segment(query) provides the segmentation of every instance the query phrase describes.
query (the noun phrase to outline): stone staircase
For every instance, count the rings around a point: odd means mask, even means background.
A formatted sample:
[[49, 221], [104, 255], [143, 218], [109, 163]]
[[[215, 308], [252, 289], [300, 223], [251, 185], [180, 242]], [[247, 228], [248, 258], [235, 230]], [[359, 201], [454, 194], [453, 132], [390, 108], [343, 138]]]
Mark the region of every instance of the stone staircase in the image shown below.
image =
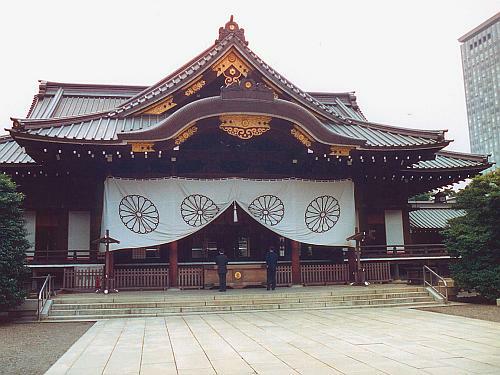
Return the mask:
[[283, 288], [270, 292], [263, 290], [229, 290], [225, 293], [218, 293], [214, 291], [150, 292], [126, 292], [109, 295], [80, 294], [76, 295], [63, 295], [55, 298], [46, 321], [94, 321], [100, 319], [141, 317], [151, 317], [188, 314], [237, 312], [267, 310], [285, 310], [347, 308], [390, 307], [399, 306], [415, 307], [435, 304], [434, 300], [423, 287], [393, 286], [383, 286], [367, 287], [369, 288], [340, 286], [332, 287]]

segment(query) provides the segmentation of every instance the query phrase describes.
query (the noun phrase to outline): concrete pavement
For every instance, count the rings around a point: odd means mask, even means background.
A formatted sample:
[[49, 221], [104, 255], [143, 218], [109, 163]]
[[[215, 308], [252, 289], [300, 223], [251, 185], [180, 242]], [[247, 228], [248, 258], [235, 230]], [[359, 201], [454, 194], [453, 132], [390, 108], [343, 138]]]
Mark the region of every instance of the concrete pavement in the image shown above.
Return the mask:
[[403, 308], [372, 309], [275, 311], [108, 320], [99, 321], [76, 342], [46, 374], [52, 375], [63, 374], [177, 374], [185, 375], [224, 374], [356, 374], [500, 374], [500, 324], [497, 323]]

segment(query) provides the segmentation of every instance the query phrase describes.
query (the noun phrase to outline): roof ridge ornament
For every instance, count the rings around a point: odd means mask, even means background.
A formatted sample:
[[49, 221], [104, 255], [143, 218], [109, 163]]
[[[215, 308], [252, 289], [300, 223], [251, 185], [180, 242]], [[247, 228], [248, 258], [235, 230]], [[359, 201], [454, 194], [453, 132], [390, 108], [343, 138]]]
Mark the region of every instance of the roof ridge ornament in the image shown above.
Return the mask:
[[234, 21], [234, 17], [235, 16], [231, 15], [229, 20], [224, 26], [219, 28], [219, 36], [217, 40], [215, 42], [216, 44], [222, 41], [222, 39], [223, 39], [230, 34], [234, 34], [236, 36], [246, 45], [248, 45], [248, 43], [245, 38], [244, 31], [244, 29], [239, 27], [239, 25]]

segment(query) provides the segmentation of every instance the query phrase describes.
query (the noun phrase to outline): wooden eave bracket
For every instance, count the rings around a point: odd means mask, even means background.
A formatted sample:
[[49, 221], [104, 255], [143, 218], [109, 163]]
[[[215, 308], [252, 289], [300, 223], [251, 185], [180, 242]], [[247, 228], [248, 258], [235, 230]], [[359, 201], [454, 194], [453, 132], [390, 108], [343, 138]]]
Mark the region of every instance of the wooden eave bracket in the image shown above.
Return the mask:
[[142, 153], [151, 152], [155, 152], [154, 145], [156, 144], [153, 142], [130, 142], [127, 144], [131, 145], [131, 151], [134, 152]]

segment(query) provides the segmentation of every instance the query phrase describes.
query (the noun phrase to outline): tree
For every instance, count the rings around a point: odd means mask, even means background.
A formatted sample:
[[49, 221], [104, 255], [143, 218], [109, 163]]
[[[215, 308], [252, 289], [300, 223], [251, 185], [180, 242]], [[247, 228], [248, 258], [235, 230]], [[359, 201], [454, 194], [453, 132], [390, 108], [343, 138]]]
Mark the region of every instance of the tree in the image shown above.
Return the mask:
[[450, 255], [459, 257], [451, 266], [451, 273], [458, 286], [469, 290], [474, 289], [489, 301], [500, 297], [500, 168], [495, 171], [475, 178], [466, 188], [458, 192], [456, 196], [457, 201], [456, 207], [465, 210], [467, 215], [450, 220], [443, 233], [445, 239], [445, 243]]
[[7, 175], [0, 173], [0, 311], [4, 311], [21, 303], [26, 296], [24, 285], [29, 276], [29, 272], [25, 264], [25, 252], [30, 246], [26, 236], [21, 206], [24, 198], [24, 195], [16, 191], [16, 185]]

